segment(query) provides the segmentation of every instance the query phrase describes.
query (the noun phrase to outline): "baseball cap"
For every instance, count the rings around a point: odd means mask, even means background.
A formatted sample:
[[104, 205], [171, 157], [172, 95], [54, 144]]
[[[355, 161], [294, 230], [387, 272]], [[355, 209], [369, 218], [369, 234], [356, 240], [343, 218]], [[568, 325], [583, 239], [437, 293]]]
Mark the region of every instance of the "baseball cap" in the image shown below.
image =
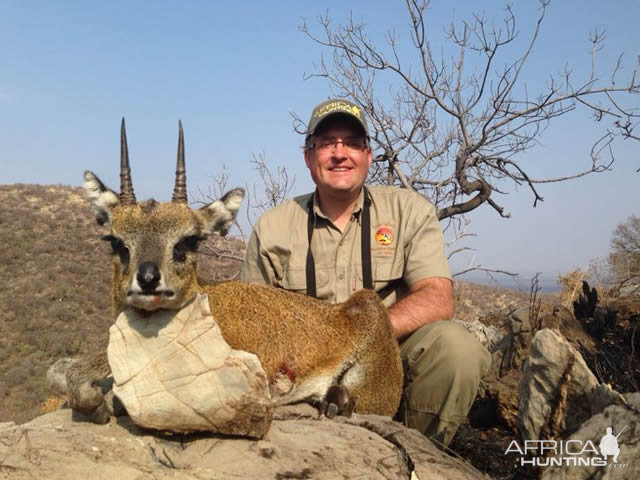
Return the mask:
[[331, 99], [317, 105], [313, 110], [308, 125], [306, 137], [307, 139], [314, 134], [320, 124], [329, 118], [338, 115], [345, 115], [355, 119], [362, 128], [366, 136], [368, 136], [368, 130], [363, 110], [355, 104], [347, 100], [341, 99]]

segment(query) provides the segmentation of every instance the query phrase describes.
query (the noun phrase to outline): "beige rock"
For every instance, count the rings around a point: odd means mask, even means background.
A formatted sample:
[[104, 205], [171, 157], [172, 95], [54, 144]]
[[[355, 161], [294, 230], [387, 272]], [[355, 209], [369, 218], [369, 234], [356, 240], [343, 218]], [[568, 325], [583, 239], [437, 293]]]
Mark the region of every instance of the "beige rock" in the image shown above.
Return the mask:
[[611, 454], [606, 458], [591, 452], [583, 454], [583, 458], [597, 456], [605, 461], [607, 465], [595, 466], [591, 465], [578, 467], [570, 465], [554, 466], [545, 470], [542, 476], [542, 480], [584, 480], [596, 478], [602, 479], [631, 480], [637, 480], [640, 476], [640, 393], [627, 394], [623, 404], [608, 406], [603, 412], [592, 417], [583, 424], [578, 431], [569, 437], [567, 441], [574, 441], [573, 445], [585, 445], [589, 440], [595, 448], [600, 448], [600, 442], [608, 427], [612, 427], [612, 434], [616, 436], [617, 445], [619, 449], [619, 454], [616, 462]]
[[335, 420], [316, 419], [315, 411], [305, 405], [301, 412], [290, 407], [282, 415], [279, 408], [267, 434], [262, 440], [231, 438], [209, 433], [166, 436], [139, 429], [127, 416], [103, 425], [73, 420], [71, 410], [61, 410], [39, 417], [24, 425], [0, 424], [0, 479], [20, 480], [31, 479], [64, 480], [86, 478], [98, 480], [160, 479], [193, 480], [242, 478], [253, 479], [326, 479], [349, 478], [375, 479], [466, 480], [487, 478], [473, 468], [439, 450], [424, 436], [384, 417], [356, 414], [352, 418]]
[[475, 336], [478, 341], [490, 351], [492, 352], [497, 344], [502, 340], [505, 334], [496, 327], [484, 324], [478, 320], [471, 322], [455, 319], [454, 318], [453, 322], [460, 324], [470, 333]]
[[121, 313], [110, 330], [108, 357], [114, 380], [113, 391], [122, 402], [136, 424], [143, 427], [176, 432], [211, 431], [218, 433], [262, 437], [269, 427], [272, 416], [272, 405], [267, 377], [257, 357], [247, 352], [233, 350], [225, 341], [211, 313], [206, 295], [201, 295], [179, 312], [157, 312], [148, 318], [130, 310]]
[[594, 374], [590, 371], [580, 353], [559, 333], [549, 329], [541, 329], [534, 337], [519, 385], [519, 403], [518, 422], [523, 439], [532, 440], [563, 437], [576, 431], [583, 422], [609, 405], [623, 402], [622, 396], [617, 392], [598, 382]]

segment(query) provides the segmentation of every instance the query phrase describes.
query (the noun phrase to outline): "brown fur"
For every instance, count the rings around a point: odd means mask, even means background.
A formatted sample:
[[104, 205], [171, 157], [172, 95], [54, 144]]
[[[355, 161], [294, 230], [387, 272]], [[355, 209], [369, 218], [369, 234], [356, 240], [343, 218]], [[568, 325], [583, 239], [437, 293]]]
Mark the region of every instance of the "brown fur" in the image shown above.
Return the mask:
[[295, 364], [295, 379], [303, 378], [325, 373], [332, 376], [337, 380], [349, 364], [357, 364], [365, 369], [366, 381], [346, 385], [353, 397], [357, 399], [357, 411], [361, 413], [377, 413], [383, 415], [393, 415], [397, 409], [402, 387], [402, 369], [397, 344], [384, 306], [374, 292], [365, 290], [355, 293], [346, 303], [333, 305], [299, 294], [269, 287], [238, 282], [227, 282], [212, 286], [202, 286], [200, 290], [208, 295], [210, 304], [225, 339], [234, 348], [252, 352], [258, 356], [269, 379], [274, 379], [281, 370], [283, 359]]

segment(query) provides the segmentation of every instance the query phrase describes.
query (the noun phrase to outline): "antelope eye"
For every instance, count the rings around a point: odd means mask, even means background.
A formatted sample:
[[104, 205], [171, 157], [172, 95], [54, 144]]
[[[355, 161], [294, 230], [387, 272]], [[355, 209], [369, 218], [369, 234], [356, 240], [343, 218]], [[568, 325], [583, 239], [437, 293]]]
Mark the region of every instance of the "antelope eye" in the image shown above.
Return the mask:
[[201, 238], [195, 235], [193, 235], [184, 238], [185, 244], [188, 250], [192, 251], [196, 251], [198, 248]]
[[124, 267], [128, 266], [130, 258], [130, 254], [128, 249], [122, 240], [112, 235], [108, 235], [103, 237], [102, 236], [102, 240], [109, 241], [111, 246], [113, 255], [119, 255], [121, 263]]
[[196, 235], [192, 235], [184, 237], [179, 241], [175, 245], [173, 251], [173, 257], [174, 261], [180, 262], [184, 262], [186, 259], [186, 255], [188, 251], [195, 252], [199, 245], [201, 238]]
[[118, 238], [112, 235], [107, 235], [100, 238], [104, 241], [109, 241], [112, 249], [112, 253], [117, 253], [119, 249], [124, 248], [124, 244], [121, 239]]

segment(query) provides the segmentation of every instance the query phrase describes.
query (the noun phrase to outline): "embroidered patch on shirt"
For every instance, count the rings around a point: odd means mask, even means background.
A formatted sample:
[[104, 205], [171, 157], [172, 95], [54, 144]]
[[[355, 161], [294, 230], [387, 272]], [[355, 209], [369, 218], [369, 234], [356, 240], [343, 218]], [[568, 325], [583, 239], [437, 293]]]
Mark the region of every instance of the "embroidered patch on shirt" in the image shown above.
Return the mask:
[[375, 235], [376, 242], [380, 245], [386, 246], [390, 246], [393, 242], [393, 231], [390, 227], [383, 225], [378, 228]]

